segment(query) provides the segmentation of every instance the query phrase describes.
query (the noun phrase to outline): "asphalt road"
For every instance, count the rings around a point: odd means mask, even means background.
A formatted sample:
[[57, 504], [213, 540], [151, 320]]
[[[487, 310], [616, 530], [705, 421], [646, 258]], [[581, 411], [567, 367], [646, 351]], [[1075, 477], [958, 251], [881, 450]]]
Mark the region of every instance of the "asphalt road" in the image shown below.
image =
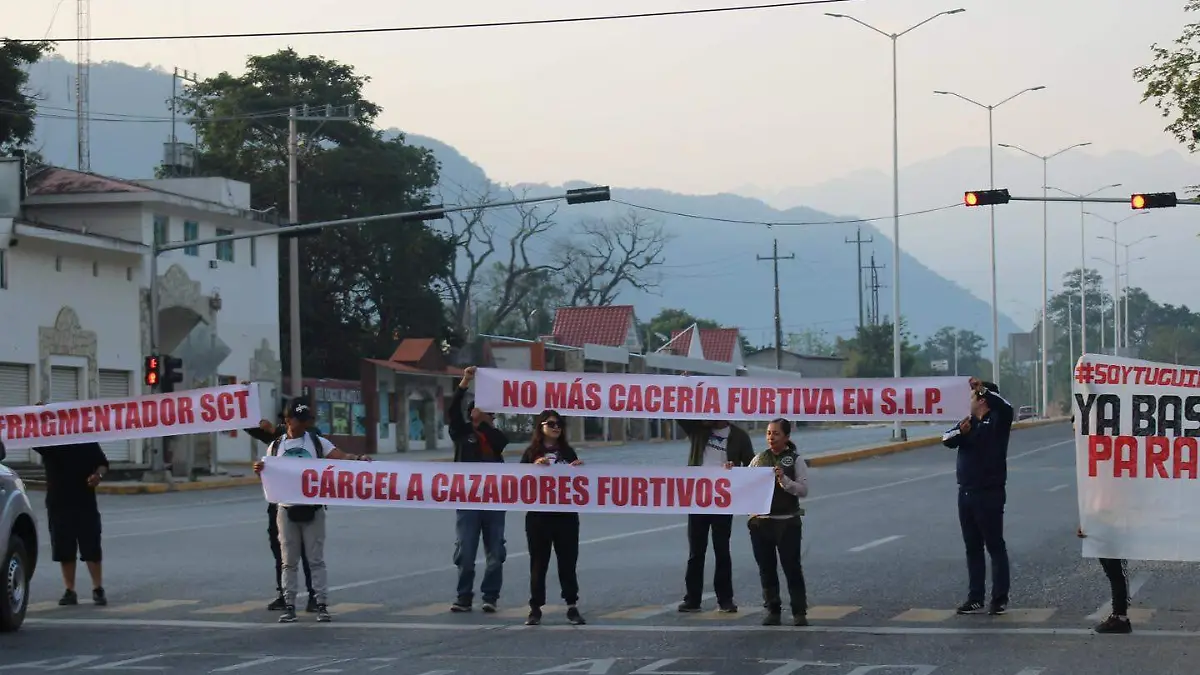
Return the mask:
[[[683, 519], [671, 516], [584, 516], [579, 570], [586, 627], [567, 625], [561, 608], [547, 607], [543, 626], [523, 627], [528, 578], [521, 513], [508, 515], [509, 555], [499, 615], [453, 615], [453, 512], [337, 508], [330, 512], [329, 558], [333, 623], [319, 626], [309, 614], [296, 625], [279, 625], [264, 606], [273, 597], [273, 569], [266, 543], [265, 505], [258, 490], [103, 497], [109, 607], [56, 607], [61, 590], [57, 568], [41, 565], [33, 584], [34, 606], [21, 633], [0, 636], [0, 671], [208, 673], [393, 673], [397, 675], [532, 675], [536, 673], [771, 675], [817, 672], [833, 675], [1055, 675], [1061, 673], [1194, 673], [1192, 648], [1200, 634], [1200, 597], [1191, 564], [1132, 563], [1135, 634], [1097, 637], [1090, 630], [1109, 595], [1097, 562], [1081, 558], [1075, 527], [1074, 458], [1065, 424], [1015, 432], [1011, 446], [1007, 537], [1013, 564], [1012, 606], [1008, 617], [954, 617], [952, 610], [965, 597], [965, 566], [957, 520], [952, 453], [938, 447], [812, 470], [805, 528], [805, 566], [812, 608], [810, 628], [762, 628], [757, 578], [742, 518], [735, 525], [734, 566], [739, 614], [680, 615], [673, 609], [681, 597], [686, 548]], [[674, 443], [646, 448], [595, 448], [581, 453], [590, 463], [682, 463], [685, 451]], [[558, 582], [552, 571], [548, 591], [554, 603]]]

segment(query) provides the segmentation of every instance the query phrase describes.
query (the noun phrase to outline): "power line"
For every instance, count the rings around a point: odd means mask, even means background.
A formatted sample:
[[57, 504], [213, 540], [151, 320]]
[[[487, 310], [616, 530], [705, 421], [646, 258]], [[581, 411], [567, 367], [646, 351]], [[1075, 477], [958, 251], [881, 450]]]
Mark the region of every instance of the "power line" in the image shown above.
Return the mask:
[[[893, 219], [893, 215], [877, 217], [839, 220], [815, 221], [762, 221], [726, 218], [674, 211], [641, 205], [612, 198], [611, 202], [632, 208], [649, 211], [661, 214], [693, 219], [736, 224], [761, 225], [769, 227], [792, 227], [866, 223], [876, 221]], [[959, 203], [900, 214], [901, 218], [937, 212], [960, 207], [965, 207], [963, 203]]]
[[[790, 2], [683, 10], [541, 19], [393, 27], [240, 33], [161, 35], [116, 36], [51, 39], [51, 42], [73, 43], [83, 41], [96, 42], [182, 40], [288, 37], [299, 36], [319, 36], [431, 31], [579, 23], [708, 14], [740, 12], [797, 7], [801, 6], [839, 4], [855, 0], [800, 0]], [[33, 39], [10, 39], [7, 41], [19, 43], [44, 42], [45, 38]]]

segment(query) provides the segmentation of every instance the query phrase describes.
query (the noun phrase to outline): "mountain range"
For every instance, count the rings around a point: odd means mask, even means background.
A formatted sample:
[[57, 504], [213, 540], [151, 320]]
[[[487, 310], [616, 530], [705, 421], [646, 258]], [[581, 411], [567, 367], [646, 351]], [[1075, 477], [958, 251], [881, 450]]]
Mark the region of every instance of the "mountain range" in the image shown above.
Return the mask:
[[[559, 186], [523, 185], [506, 187], [535, 194], [588, 184], [612, 184], [613, 203], [560, 207], [557, 216], [568, 229], [581, 217], [612, 218], [631, 211], [662, 226], [670, 238], [664, 249], [663, 282], [656, 293], [625, 291], [616, 301], [633, 304], [640, 319], [646, 320], [663, 308], [682, 308], [696, 316], [739, 327], [753, 344], [773, 342], [773, 269], [769, 261], [776, 239], [780, 256], [795, 255], [778, 263], [784, 333], [814, 330], [833, 336], [851, 336], [858, 319], [855, 246], [846, 242], [862, 232], [864, 265], [873, 253], [881, 287], [878, 292], [880, 313], [892, 315], [890, 217], [891, 176], [868, 169], [815, 186], [772, 191], [745, 185], [734, 194], [686, 195], [654, 189], [621, 187], [615, 177], [582, 177]], [[975, 331], [991, 341], [988, 262], [986, 209], [976, 213], [961, 206], [902, 219], [902, 312], [910, 331], [922, 339], [946, 324]], [[163, 145], [171, 136], [172, 73], [155, 67], [106, 62], [92, 65], [90, 107], [94, 118], [90, 126], [91, 168], [97, 173], [126, 178], [149, 177], [163, 158]], [[1001, 309], [1019, 309], [1020, 324], [1029, 327], [1040, 298], [1040, 248], [1040, 207], [1014, 203], [997, 209]], [[36, 145], [51, 164], [76, 167], [74, 64], [56, 55], [31, 67], [30, 90], [40, 98]], [[1053, 161], [1051, 175], [1071, 175], [1067, 189], [1089, 189], [1093, 181], [1181, 187], [1196, 167], [1176, 153], [1147, 159], [1130, 152], [1098, 156], [1075, 151]], [[986, 187], [986, 152], [968, 149], [902, 169], [902, 212], [960, 204], [963, 190]], [[408, 143], [429, 148], [441, 163], [442, 191], [447, 198], [491, 184], [484, 169], [446, 143], [405, 130]], [[1079, 264], [1078, 205], [1052, 205], [1051, 286], [1059, 273]], [[1005, 152], [998, 156], [998, 174], [1015, 193], [1030, 193], [1039, 182], [1037, 161]], [[1000, 336], [1019, 331], [1018, 322], [1001, 313]], [[193, 131], [179, 119], [174, 124], [180, 141], [192, 141]], [[1175, 213], [1145, 218], [1164, 223], [1187, 214]], [[502, 231], [512, 214], [494, 213]], [[778, 223], [773, 227], [720, 220]], [[1111, 257], [1111, 244], [1093, 253]], [[1070, 209], [1075, 209], [1072, 249]], [[1135, 268], [1135, 281], [1150, 274]], [[871, 222], [842, 222], [869, 217]]]

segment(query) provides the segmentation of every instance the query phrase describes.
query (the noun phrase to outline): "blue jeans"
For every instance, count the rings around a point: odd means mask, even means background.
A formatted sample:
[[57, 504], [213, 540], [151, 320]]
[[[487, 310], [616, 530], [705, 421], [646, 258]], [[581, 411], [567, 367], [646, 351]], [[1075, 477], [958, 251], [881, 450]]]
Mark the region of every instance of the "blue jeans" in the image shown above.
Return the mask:
[[453, 561], [459, 570], [457, 589], [457, 600], [469, 604], [474, 594], [475, 563], [480, 539], [482, 539], [485, 555], [485, 569], [480, 589], [483, 601], [494, 603], [498, 600], [503, 580], [503, 564], [506, 559], [506, 544], [504, 536], [506, 511], [458, 510], [456, 514], [456, 540]]

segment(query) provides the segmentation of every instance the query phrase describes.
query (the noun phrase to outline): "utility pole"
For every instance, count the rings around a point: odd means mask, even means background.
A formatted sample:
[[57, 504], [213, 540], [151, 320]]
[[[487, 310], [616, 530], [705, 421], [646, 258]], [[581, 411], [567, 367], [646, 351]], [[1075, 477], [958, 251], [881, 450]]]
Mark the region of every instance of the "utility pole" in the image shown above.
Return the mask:
[[[332, 121], [353, 122], [356, 118], [354, 105], [347, 106], [346, 115], [334, 115], [332, 104], [324, 106], [322, 115], [312, 114], [306, 104], [299, 109], [290, 107], [288, 117], [288, 179], [289, 219], [291, 224], [296, 225], [300, 223], [298, 210], [298, 142], [297, 121], [307, 121], [332, 122]], [[289, 360], [292, 396], [299, 396], [303, 393], [300, 322], [299, 275], [299, 243], [297, 237], [290, 237], [289, 242], [289, 327], [290, 339]]]
[[868, 312], [868, 323], [873, 326], [878, 326], [880, 323], [879, 300], [879, 290], [884, 287], [879, 281], [878, 271], [886, 267], [875, 263], [874, 253], [871, 253], [870, 265], [865, 268], [871, 270], [869, 283], [871, 291], [870, 308]]
[[862, 276], [862, 244], [867, 243], [873, 243], [873, 235], [864, 241], [861, 237], [861, 225], [856, 228], [856, 236], [853, 240], [846, 238], [845, 243], [856, 245], [857, 251], [856, 281], [857, 289], [859, 320], [859, 328], [863, 327], [865, 322], [864, 315], [864, 286]]
[[776, 237], [773, 241], [773, 254], [769, 256], [756, 256], [759, 261], [769, 260], [773, 262], [774, 272], [774, 306], [776, 369], [782, 371], [782, 329], [780, 303], [779, 260], [790, 260], [795, 258], [794, 254], [780, 257], [778, 253], [778, 241]]
[[77, 0], [77, 59], [76, 92], [77, 154], [77, 168], [79, 172], [90, 173], [90, 4], [90, 0]]

